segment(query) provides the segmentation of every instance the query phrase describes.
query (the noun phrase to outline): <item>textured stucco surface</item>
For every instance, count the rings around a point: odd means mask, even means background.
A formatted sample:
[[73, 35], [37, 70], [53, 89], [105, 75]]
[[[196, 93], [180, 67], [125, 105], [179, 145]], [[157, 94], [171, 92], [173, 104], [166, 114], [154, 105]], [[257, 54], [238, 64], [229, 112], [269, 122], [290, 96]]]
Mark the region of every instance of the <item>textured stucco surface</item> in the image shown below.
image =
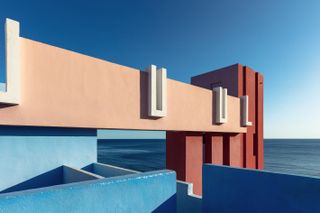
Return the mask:
[[308, 177], [282, 174], [245, 169], [241, 169], [221, 166], [209, 165], [203, 165], [203, 198], [202, 200], [203, 212], [257, 212], [261, 213], [280, 212], [288, 212], [295, 213], [302, 212], [306, 213], [320, 212], [320, 179]]
[[176, 212], [176, 177], [174, 171], [164, 170], [159, 171], [136, 174], [110, 178], [56, 186], [45, 188], [0, 195], [0, 212], [8, 212], [13, 213], [22, 211], [28, 213], [49, 212], [93, 212], [97, 213], [102, 212], [153, 212]]
[[228, 96], [228, 120], [227, 124], [216, 125], [213, 106], [215, 106], [213, 94], [211, 90], [206, 89], [169, 79], [167, 83], [167, 116], [160, 119], [148, 118], [148, 74], [136, 69], [115, 64], [37, 42], [20, 37], [21, 47], [21, 98], [20, 105], [0, 108], [0, 124], [5, 125], [51, 126], [132, 129], [161, 130], [239, 132], [246, 132], [245, 128], [240, 127], [240, 103], [239, 98]]

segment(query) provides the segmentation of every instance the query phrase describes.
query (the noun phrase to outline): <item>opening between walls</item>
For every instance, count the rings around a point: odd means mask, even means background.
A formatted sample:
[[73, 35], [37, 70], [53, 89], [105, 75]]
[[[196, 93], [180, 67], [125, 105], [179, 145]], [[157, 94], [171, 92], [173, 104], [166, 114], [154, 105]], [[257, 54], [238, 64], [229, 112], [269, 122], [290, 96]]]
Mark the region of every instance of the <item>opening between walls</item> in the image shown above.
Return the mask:
[[166, 168], [166, 146], [165, 131], [143, 131], [139, 130], [100, 129], [98, 132], [98, 162], [116, 166], [141, 172], [164, 169]]

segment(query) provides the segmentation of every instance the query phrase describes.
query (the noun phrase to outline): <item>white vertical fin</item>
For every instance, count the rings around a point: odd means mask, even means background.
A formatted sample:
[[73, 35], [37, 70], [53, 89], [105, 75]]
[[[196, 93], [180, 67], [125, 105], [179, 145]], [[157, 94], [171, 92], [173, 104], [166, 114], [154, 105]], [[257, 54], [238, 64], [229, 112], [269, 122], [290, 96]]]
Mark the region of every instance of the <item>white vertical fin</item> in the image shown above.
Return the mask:
[[228, 111], [227, 90], [226, 88], [219, 87], [215, 87], [217, 88], [213, 88], [213, 90], [215, 93], [216, 101], [215, 99], [216, 107], [216, 120], [215, 122], [219, 124], [226, 123], [228, 118], [227, 113], [228, 115]]
[[151, 65], [147, 68], [148, 76], [148, 109], [148, 115], [152, 117], [165, 117], [167, 113], [167, 81], [166, 83], [167, 77], [167, 70], [164, 68], [157, 69], [155, 65]]
[[5, 28], [5, 46], [6, 52], [5, 56], [6, 68], [6, 92], [0, 92], [0, 103], [11, 104], [20, 104], [21, 83], [20, 85], [21, 78], [20, 71], [21, 70], [20, 66], [20, 29], [19, 22], [10, 19], [6, 19]]
[[241, 96], [240, 98], [241, 104], [241, 120], [242, 126], [246, 127], [247, 126], [252, 126], [252, 122], [249, 121], [249, 98], [246, 94], [245, 96]]

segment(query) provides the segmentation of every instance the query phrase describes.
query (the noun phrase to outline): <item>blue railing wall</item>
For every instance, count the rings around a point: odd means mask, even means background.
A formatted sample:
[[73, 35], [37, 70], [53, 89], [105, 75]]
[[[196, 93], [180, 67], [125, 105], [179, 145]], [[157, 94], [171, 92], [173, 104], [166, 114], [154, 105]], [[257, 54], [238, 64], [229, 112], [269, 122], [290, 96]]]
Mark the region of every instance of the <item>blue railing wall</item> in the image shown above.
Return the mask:
[[203, 212], [252, 212], [266, 213], [275, 212], [311, 212], [320, 212], [320, 179], [308, 177], [282, 174], [262, 171], [235, 168], [205, 164], [203, 167], [203, 201], [202, 199]]
[[79, 213], [86, 212], [124, 212], [128, 213], [133, 212], [176, 212], [176, 177], [175, 172], [167, 170], [150, 172], [121, 176], [117, 177], [86, 181], [30, 190], [10, 193], [0, 195], [0, 212], [7, 212], [14, 213], [23, 211], [24, 213], [51, 212], [75, 212]]

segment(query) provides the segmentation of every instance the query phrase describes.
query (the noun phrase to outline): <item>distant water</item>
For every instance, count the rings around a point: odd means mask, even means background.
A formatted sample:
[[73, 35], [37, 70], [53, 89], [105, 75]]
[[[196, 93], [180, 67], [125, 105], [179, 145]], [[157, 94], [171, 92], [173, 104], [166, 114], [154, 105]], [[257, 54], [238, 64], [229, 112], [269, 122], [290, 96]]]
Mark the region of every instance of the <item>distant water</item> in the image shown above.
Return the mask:
[[[291, 174], [314, 176], [320, 177], [320, 139], [265, 139], [265, 170], [276, 172]], [[120, 140], [99, 140], [98, 145], [98, 161], [100, 162], [114, 165], [140, 171], [147, 171], [165, 168], [165, 140], [159, 139], [130, 140], [126, 139], [122, 139]]]
[[320, 177], [320, 139], [265, 139], [265, 147], [265, 170], [276, 172], [292, 174], [301, 175], [313, 176]]
[[115, 140], [98, 140], [98, 162], [105, 163], [127, 168], [139, 171], [147, 171], [161, 169], [165, 169], [165, 140], [161, 139], [140, 139], [136, 140], [121, 139]]

